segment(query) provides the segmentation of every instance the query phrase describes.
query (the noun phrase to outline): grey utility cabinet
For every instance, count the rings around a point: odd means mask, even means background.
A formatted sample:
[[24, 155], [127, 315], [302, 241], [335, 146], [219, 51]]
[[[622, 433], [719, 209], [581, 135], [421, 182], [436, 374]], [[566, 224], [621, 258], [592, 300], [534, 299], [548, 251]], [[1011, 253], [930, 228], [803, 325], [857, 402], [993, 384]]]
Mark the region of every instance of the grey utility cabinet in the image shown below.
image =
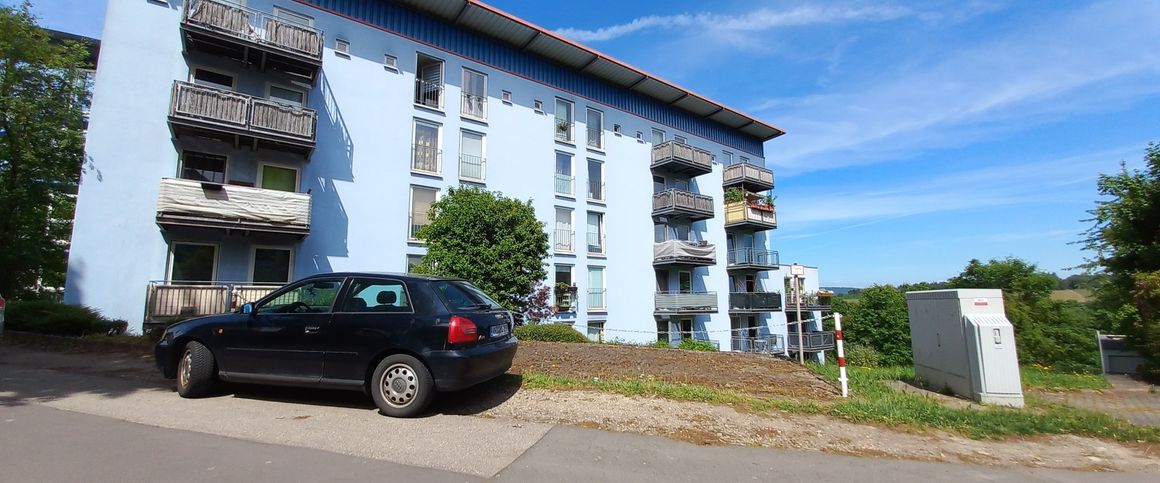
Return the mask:
[[1013, 327], [1006, 318], [1001, 289], [956, 289], [908, 292], [907, 296], [916, 378], [937, 390], [948, 389], [959, 395], [984, 403], [1020, 407], [1024, 405]]

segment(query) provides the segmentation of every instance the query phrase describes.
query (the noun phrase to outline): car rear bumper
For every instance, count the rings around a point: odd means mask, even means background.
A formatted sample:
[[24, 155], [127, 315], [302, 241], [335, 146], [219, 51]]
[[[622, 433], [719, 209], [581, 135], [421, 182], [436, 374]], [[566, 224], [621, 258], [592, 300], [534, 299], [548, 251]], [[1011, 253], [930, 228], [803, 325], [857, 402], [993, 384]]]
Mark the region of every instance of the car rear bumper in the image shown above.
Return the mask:
[[463, 389], [494, 378], [506, 373], [511, 366], [517, 349], [518, 341], [514, 336], [505, 341], [468, 349], [447, 351], [433, 351], [427, 354], [426, 358], [434, 379], [436, 387], [439, 391], [453, 391]]

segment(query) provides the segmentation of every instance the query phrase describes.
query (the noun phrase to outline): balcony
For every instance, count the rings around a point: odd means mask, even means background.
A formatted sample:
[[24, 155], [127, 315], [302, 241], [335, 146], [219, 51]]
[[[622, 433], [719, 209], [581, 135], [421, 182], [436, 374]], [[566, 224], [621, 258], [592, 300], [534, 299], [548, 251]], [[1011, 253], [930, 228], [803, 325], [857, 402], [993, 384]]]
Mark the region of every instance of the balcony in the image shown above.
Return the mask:
[[659, 315], [676, 314], [702, 314], [718, 312], [717, 292], [662, 292], [655, 293], [655, 314]]
[[473, 119], [483, 121], [487, 120], [487, 97], [465, 93], [461, 93], [461, 115]]
[[738, 163], [732, 165], [726, 166], [723, 171], [723, 187], [738, 187], [746, 191], [755, 192], [773, 189], [774, 185], [774, 176], [772, 171], [762, 167], [746, 163]]
[[690, 221], [696, 221], [708, 219], [714, 217], [713, 197], [676, 189], [669, 189], [663, 191], [655, 192], [653, 198], [653, 208], [652, 213], [653, 217], [663, 216], [686, 219]]
[[725, 205], [725, 228], [746, 228], [754, 230], [762, 230], [777, 229], [775, 210], [773, 206], [759, 205], [752, 202], [736, 202]]
[[669, 141], [653, 146], [651, 168], [665, 170], [694, 177], [712, 172], [712, 154], [708, 151], [673, 141]]
[[554, 250], [556, 253], [575, 254], [575, 232], [571, 230], [564, 230], [558, 229], [554, 231]]
[[571, 197], [575, 196], [574, 191], [574, 177], [569, 175], [557, 173], [555, 175], [555, 194], [563, 196]]
[[715, 246], [706, 242], [694, 242], [679, 240], [669, 240], [654, 244], [654, 266], [710, 266], [716, 264], [716, 258]]
[[184, 4], [181, 26], [183, 40], [186, 51], [199, 51], [236, 60], [263, 70], [269, 69], [283, 72], [304, 78], [313, 84], [322, 65], [323, 36], [321, 31], [310, 26], [221, 0], [187, 0]]
[[807, 292], [796, 296], [791, 290], [786, 300], [787, 311], [796, 311], [800, 305], [800, 310], [805, 311], [832, 311], [832, 292], [823, 290], [819, 292]]
[[459, 165], [459, 177], [461, 180], [480, 183], [483, 183], [485, 179], [485, 168], [486, 162], [485, 158], [478, 156], [461, 154]]
[[145, 324], [163, 323], [176, 318], [189, 318], [229, 312], [247, 303], [253, 303], [277, 289], [280, 285], [274, 284], [232, 283], [210, 282], [187, 282], [155, 281], [149, 283], [147, 290]]
[[731, 351], [776, 355], [785, 353], [784, 339], [781, 335], [772, 335], [768, 337], [735, 337], [731, 338]]
[[772, 270], [777, 268], [779, 264], [779, 255], [777, 251], [751, 248], [741, 248], [728, 251], [727, 265], [727, 269], [732, 270]]
[[219, 139], [235, 145], [249, 145], [253, 148], [268, 148], [299, 153], [308, 158], [315, 146], [316, 112], [311, 109], [215, 88], [177, 81], [173, 85], [169, 119], [170, 126], [175, 136], [189, 134]]
[[607, 304], [606, 297], [607, 289], [589, 289], [587, 297], [587, 308], [589, 312], [607, 312]]
[[[835, 348], [835, 343], [834, 332], [804, 332], [802, 335], [802, 342], [801, 346], [803, 352], [818, 352]], [[786, 339], [789, 351], [798, 351], [799, 347], [797, 332], [791, 332], [787, 334]]]
[[750, 313], [762, 313], [780, 311], [782, 307], [781, 294], [774, 292], [744, 292], [742, 293], [730, 293], [729, 302], [730, 300], [729, 311], [731, 313], [743, 314]]
[[310, 234], [311, 198], [310, 194], [201, 182], [192, 180], [167, 178], [161, 180], [157, 204], [157, 222], [163, 229], [180, 226], [292, 235], [300, 237]]
[[443, 101], [444, 85], [440, 82], [433, 82], [417, 78], [414, 100], [415, 104], [421, 106], [437, 110], [443, 110]]

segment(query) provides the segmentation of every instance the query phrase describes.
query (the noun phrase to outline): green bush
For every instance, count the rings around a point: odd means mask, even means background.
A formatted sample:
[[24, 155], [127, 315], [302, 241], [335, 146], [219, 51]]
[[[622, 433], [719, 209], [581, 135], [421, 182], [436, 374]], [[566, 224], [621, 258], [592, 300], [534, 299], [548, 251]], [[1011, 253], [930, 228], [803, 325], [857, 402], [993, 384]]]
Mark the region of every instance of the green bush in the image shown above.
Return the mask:
[[696, 351], [716, 352], [718, 350], [711, 342], [688, 339], [684, 339], [680, 343], [678, 347], [680, 349]]
[[529, 340], [551, 342], [571, 342], [584, 343], [589, 342], [588, 338], [568, 325], [562, 324], [540, 324], [536, 325], [525, 325], [514, 328], [515, 335], [522, 340]]
[[878, 350], [870, 346], [854, 343], [845, 345], [845, 356], [848, 366], [876, 368], [881, 366], [883, 356]]
[[671, 343], [668, 341], [657, 341], [650, 343], [646, 345], [652, 347], [657, 348], [671, 348]]
[[96, 310], [85, 306], [69, 305], [47, 301], [12, 301], [6, 309], [6, 325], [9, 330], [64, 336], [79, 336], [97, 334], [117, 335], [124, 332], [127, 326], [126, 321], [106, 319]]

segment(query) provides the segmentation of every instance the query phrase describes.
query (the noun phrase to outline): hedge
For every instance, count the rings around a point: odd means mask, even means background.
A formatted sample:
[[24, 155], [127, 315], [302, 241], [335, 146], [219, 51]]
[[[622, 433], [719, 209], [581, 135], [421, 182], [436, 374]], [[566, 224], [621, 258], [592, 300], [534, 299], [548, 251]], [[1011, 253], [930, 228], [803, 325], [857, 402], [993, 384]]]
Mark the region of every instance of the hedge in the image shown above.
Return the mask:
[[115, 335], [123, 333], [127, 327], [127, 322], [120, 320], [113, 320], [105, 318], [96, 310], [86, 306], [70, 305], [46, 301], [12, 301], [7, 306], [5, 316], [6, 330], [19, 331], [51, 335], [68, 336], [78, 336], [98, 334]]
[[527, 340], [551, 342], [571, 342], [584, 343], [589, 342], [588, 338], [570, 326], [565, 324], [540, 324], [536, 325], [524, 325], [516, 327], [514, 330], [515, 335], [522, 340]]

